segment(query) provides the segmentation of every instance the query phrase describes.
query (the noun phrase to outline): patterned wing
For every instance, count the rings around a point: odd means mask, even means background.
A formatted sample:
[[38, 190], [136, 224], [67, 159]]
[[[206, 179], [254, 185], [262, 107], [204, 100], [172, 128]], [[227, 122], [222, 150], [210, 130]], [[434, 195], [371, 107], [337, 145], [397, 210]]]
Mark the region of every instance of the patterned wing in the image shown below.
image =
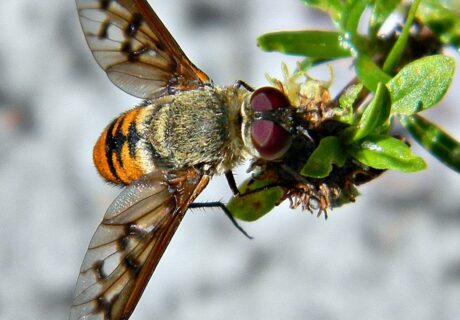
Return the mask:
[[117, 86], [126, 92], [137, 97], [148, 99], [158, 97], [167, 93], [173, 93], [177, 90], [189, 90], [197, 88], [211, 82], [207, 75], [195, 66], [185, 55], [177, 43], [155, 13], [146, 0], [76, 0], [80, 21], [88, 44], [97, 62], [106, 72], [111, 81]]
[[107, 211], [102, 222], [97, 229], [91, 241], [82, 265], [74, 294], [73, 303], [69, 320], [109, 320], [128, 319], [135, 307], [143, 292], [146, 285], [184, 214], [190, 204], [208, 183], [210, 177], [195, 169], [189, 169], [181, 172], [169, 173], [160, 171], [147, 175], [132, 183], [116, 198]]

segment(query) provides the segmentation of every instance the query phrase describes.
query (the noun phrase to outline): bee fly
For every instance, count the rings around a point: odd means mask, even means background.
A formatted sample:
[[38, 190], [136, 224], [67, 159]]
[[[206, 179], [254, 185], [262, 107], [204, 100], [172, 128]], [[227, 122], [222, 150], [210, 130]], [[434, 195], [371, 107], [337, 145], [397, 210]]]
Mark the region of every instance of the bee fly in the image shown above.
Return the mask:
[[88, 44], [97, 62], [105, 71], [112, 82], [127, 93], [146, 100], [143, 104], [121, 115], [106, 128], [95, 145], [93, 155], [95, 165], [102, 177], [109, 182], [126, 187], [110, 206], [92, 239], [81, 267], [74, 295], [70, 319], [128, 319], [170, 240], [188, 208], [203, 206], [218, 206], [225, 208], [221, 203], [202, 204], [192, 203], [206, 186], [213, 175], [225, 174], [234, 193], [239, 193], [230, 170], [249, 157], [272, 161], [282, 157], [291, 145], [292, 120], [288, 97], [275, 88], [265, 87], [254, 91], [242, 81], [227, 87], [213, 86], [211, 79], [188, 59], [146, 0], [76, 0], [80, 21]]

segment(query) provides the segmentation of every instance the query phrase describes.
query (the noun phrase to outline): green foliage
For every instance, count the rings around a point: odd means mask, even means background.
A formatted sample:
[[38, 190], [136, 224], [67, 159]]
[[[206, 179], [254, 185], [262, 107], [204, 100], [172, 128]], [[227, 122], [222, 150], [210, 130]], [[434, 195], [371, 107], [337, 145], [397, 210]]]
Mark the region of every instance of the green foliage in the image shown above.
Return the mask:
[[385, 135], [370, 135], [357, 144], [349, 147], [348, 151], [355, 159], [368, 166], [379, 169], [390, 169], [405, 172], [415, 172], [426, 168], [426, 164], [422, 158], [413, 154], [408, 146], [401, 140]]
[[414, 115], [412, 116], [401, 116], [400, 119], [402, 125], [411, 133], [412, 137], [424, 147], [432, 153], [435, 157], [455, 171], [460, 172], [460, 145], [457, 141], [431, 122], [418, 115]]
[[341, 46], [339, 41], [340, 33], [336, 32], [322, 31], [283, 31], [281, 32], [268, 33], [261, 36], [257, 39], [259, 46], [266, 51], [276, 51], [288, 54], [306, 56], [313, 58], [324, 60], [328, 60], [350, 56], [350, 52]]
[[304, 176], [315, 178], [323, 178], [329, 175], [333, 168], [333, 164], [340, 166], [344, 166], [346, 158], [344, 153], [340, 139], [334, 136], [329, 136], [324, 138], [320, 141], [319, 145], [311, 155], [306, 163], [302, 169], [300, 173]]
[[375, 38], [379, 29], [386, 20], [390, 15], [398, 6], [400, 4], [400, 0], [375, 0], [372, 12], [369, 23], [370, 23], [369, 30], [372, 37]]
[[428, 26], [438, 35], [440, 40], [445, 44], [460, 50], [460, 2], [457, 0], [423, 0], [418, 11], [416, 16]]
[[[270, 181], [254, 181], [250, 184], [248, 183], [252, 180], [247, 180], [238, 188], [243, 196], [234, 197], [228, 202], [227, 207], [235, 218], [246, 221], [255, 221], [273, 209], [281, 200], [283, 193], [280, 187], [273, 187], [265, 189], [263, 188], [270, 185]], [[255, 190], [262, 190], [252, 193], [247, 193]]]
[[409, 36], [410, 29], [412, 25], [415, 18], [415, 14], [420, 3], [420, 0], [415, 0], [411, 7], [403, 29], [401, 33], [398, 37], [387, 57], [383, 66], [383, 71], [388, 73], [392, 73], [393, 69], [398, 65], [405, 49]]
[[340, 0], [303, 0], [304, 3], [308, 6], [322, 10], [328, 13], [334, 21], [339, 21], [342, 13], [342, 1]]
[[366, 107], [362, 115], [359, 123], [356, 129], [350, 139], [351, 142], [355, 142], [360, 140], [372, 133], [377, 131], [381, 127], [385, 125], [388, 120], [390, 115], [391, 105], [390, 95], [388, 90], [384, 84], [379, 83], [374, 97], [370, 104]]
[[440, 101], [449, 87], [455, 71], [455, 62], [452, 58], [442, 55], [435, 55], [419, 59], [407, 65], [393, 78], [387, 84], [388, 88], [391, 94], [392, 104], [392, 112], [407, 115], [411, 115], [431, 107]]
[[352, 125], [354, 123], [355, 119], [353, 112], [354, 105], [363, 89], [363, 86], [360, 82], [359, 84], [353, 85], [346, 89], [343, 94], [339, 98], [339, 107], [336, 111], [337, 119], [342, 122]]
[[376, 92], [378, 83], [386, 83], [391, 80], [391, 76], [386, 73], [373, 61], [371, 57], [365, 54], [360, 54], [356, 60], [355, 69], [358, 76], [361, 81], [368, 90]]
[[[339, 173], [351, 167], [412, 172], [424, 169], [426, 165], [424, 160], [413, 153], [404, 138], [394, 138], [392, 131], [392, 119], [399, 119], [408, 134], [441, 161], [456, 172], [460, 172], [460, 143], [433, 123], [421, 117], [418, 113], [434, 106], [443, 98], [451, 83], [455, 72], [455, 60], [442, 54], [443, 46], [450, 46], [460, 50], [460, 2], [456, 0], [414, 0], [408, 8], [406, 0], [302, 0], [306, 5], [326, 12], [337, 27], [336, 31], [309, 30], [269, 33], [258, 37], [259, 46], [264, 50], [303, 56], [304, 60], [298, 70], [305, 70], [318, 64], [353, 56], [356, 78], [335, 99], [333, 120], [344, 125], [325, 136], [321, 136], [305, 163], [296, 172], [310, 181], [327, 181], [333, 175], [340, 177]], [[273, 208], [282, 197], [282, 192], [276, 196], [255, 194], [250, 197], [257, 197], [254, 203], [269, 203], [265, 209], [256, 213], [245, 208], [249, 202], [232, 200], [230, 206], [236, 217], [247, 220], [255, 220]], [[406, 13], [403, 29], [389, 34], [382, 38], [377, 35], [391, 13]], [[371, 11], [367, 33], [357, 32], [366, 9]], [[352, 201], [353, 187], [347, 196], [333, 200], [340, 204]]]

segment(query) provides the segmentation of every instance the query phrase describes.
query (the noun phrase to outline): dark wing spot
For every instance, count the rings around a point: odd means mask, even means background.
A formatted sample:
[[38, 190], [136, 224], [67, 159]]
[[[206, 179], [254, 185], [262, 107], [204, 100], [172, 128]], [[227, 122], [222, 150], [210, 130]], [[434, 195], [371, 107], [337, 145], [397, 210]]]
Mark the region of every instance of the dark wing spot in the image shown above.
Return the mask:
[[110, 21], [107, 20], [102, 23], [100, 28], [97, 34], [97, 37], [100, 39], [107, 39], [108, 37], [108, 30], [111, 24], [110, 25]]
[[123, 260], [126, 267], [135, 275], [136, 275], [140, 272], [141, 266], [138, 261], [134, 258], [128, 256]]
[[[111, 306], [112, 306], [111, 302], [107, 301], [103, 296], [100, 296], [97, 300], [98, 305], [98, 309], [102, 312], [103, 312], [105, 316], [104, 319], [108, 319], [108, 320], [112, 319], [112, 311]], [[115, 301], [118, 297], [119, 296], [114, 296], [112, 300]]]
[[107, 10], [109, 8], [112, 1], [113, 0], [99, 0], [100, 9], [105, 10]]
[[93, 268], [94, 268], [95, 273], [98, 280], [102, 280], [106, 279], [108, 275], [103, 271], [103, 269], [104, 261], [100, 260], [95, 263]]
[[130, 40], [127, 40], [123, 42], [120, 49], [121, 52], [128, 54], [132, 53], [132, 46]]
[[165, 49], [164, 45], [160, 42], [155, 42], [155, 46], [158, 51], [165, 51]]
[[136, 34], [143, 20], [142, 16], [140, 14], [136, 13], [135, 13], [132, 18], [130, 22], [125, 30], [125, 34], [129, 37], [134, 37]]
[[119, 246], [121, 250], [125, 250], [128, 246], [129, 242], [129, 236], [125, 236], [120, 239]]
[[137, 238], [140, 240], [144, 238], [148, 233], [147, 231], [139, 227], [138, 225], [134, 224], [130, 224], [128, 227], [128, 234]]
[[146, 48], [141, 48], [140, 50], [136, 51], [133, 50], [130, 40], [127, 40], [122, 43], [122, 45], [120, 51], [126, 54], [127, 60], [130, 62], [135, 62], [139, 60], [140, 55], [147, 51]]

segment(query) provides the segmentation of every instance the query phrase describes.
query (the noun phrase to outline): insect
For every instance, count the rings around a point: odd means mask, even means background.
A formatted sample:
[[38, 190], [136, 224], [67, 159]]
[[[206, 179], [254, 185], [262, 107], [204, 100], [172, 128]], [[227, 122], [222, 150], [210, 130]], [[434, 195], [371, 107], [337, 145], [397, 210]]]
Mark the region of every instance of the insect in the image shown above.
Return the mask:
[[284, 155], [292, 143], [292, 109], [285, 94], [276, 88], [264, 87], [255, 91], [243, 82], [224, 87], [214, 86], [210, 78], [188, 59], [146, 0], [76, 0], [79, 17], [87, 42], [96, 60], [114, 84], [129, 94], [144, 99], [143, 104], [124, 113], [107, 126], [94, 147], [93, 158], [97, 169], [105, 180], [126, 187], [110, 206], [92, 238], [81, 268], [74, 295], [70, 319], [129, 319], [164, 251], [188, 208], [207, 206], [225, 207], [220, 203], [192, 203], [214, 175], [225, 174], [234, 193], [238, 192], [231, 170], [247, 158], [275, 161]]

